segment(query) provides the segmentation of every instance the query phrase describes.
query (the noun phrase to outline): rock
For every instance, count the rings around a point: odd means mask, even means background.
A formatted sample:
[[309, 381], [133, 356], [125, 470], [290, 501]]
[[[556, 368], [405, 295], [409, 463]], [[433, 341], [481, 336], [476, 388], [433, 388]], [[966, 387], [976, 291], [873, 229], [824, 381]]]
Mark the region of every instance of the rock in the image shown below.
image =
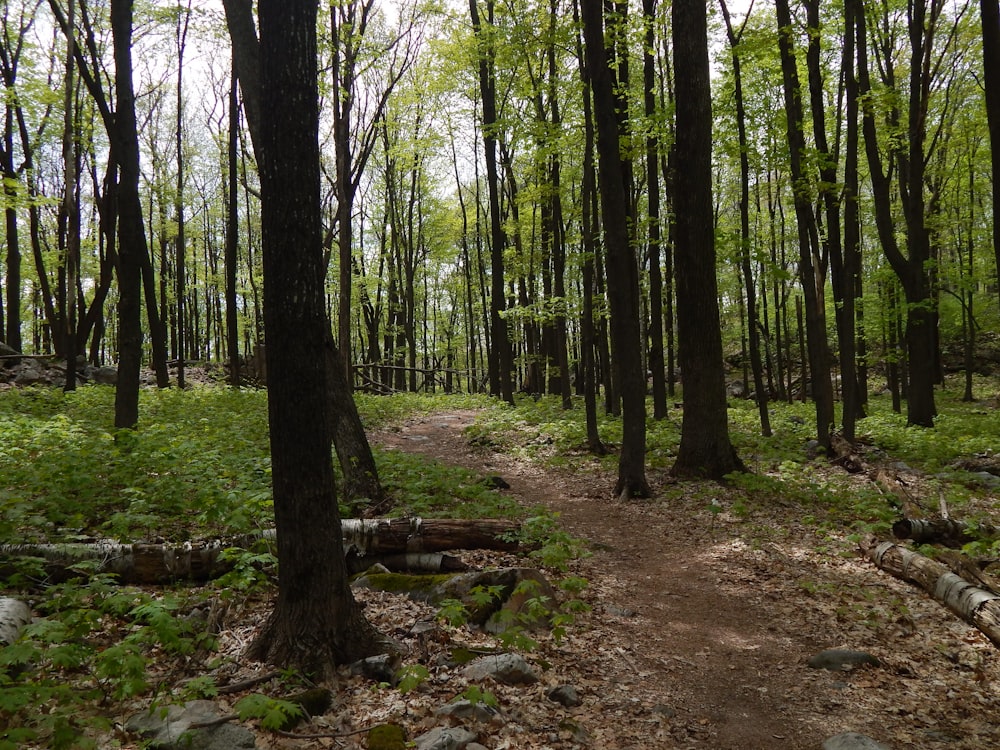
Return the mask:
[[[544, 627], [549, 625], [546, 617], [528, 617], [525, 611], [530, 600], [544, 598], [546, 602], [545, 610], [554, 609], [558, 597], [553, 587], [539, 571], [531, 568], [505, 568], [497, 570], [475, 571], [459, 574], [429, 574], [421, 575], [394, 573], [388, 574], [375, 573], [370, 570], [353, 581], [351, 586], [403, 594], [416, 601], [437, 604], [446, 599], [458, 599], [467, 610], [469, 622], [494, 634], [502, 632], [514, 624], [529, 628]], [[499, 588], [499, 595], [485, 604], [473, 593], [473, 589], [486, 590], [492, 587]]]
[[116, 367], [102, 366], [93, 373], [93, 379], [95, 383], [110, 385], [116, 385], [118, 375]]
[[196, 700], [180, 705], [173, 705], [163, 708], [157, 707], [130, 717], [126, 723], [126, 729], [141, 736], [149, 741], [149, 747], [165, 750], [232, 750], [256, 747], [254, 734], [245, 727], [228, 723], [223, 723], [205, 727], [191, 728], [193, 724], [210, 722], [220, 717], [214, 703], [206, 700]]
[[13, 381], [18, 386], [26, 386], [40, 383], [46, 381], [45, 372], [41, 365], [35, 360], [29, 360], [24, 361]]
[[727, 396], [735, 398], [743, 398], [746, 394], [746, 387], [742, 380], [735, 380], [727, 386]]
[[460, 699], [447, 704], [435, 710], [435, 715], [461, 721], [469, 721], [487, 723], [500, 719], [499, 711], [482, 702], [475, 702], [465, 699]]
[[981, 471], [972, 473], [972, 476], [977, 483], [991, 490], [1000, 489], [1000, 476], [998, 476], [986, 471]]
[[497, 475], [495, 475], [484, 478], [481, 483], [489, 489], [504, 490], [510, 489], [509, 483], [501, 477]]
[[832, 671], [849, 671], [860, 666], [879, 666], [880, 662], [877, 658], [865, 652], [842, 649], [829, 649], [812, 656], [807, 663], [809, 667], [816, 669], [826, 669]]
[[[506, 568], [492, 571], [475, 571], [454, 576], [436, 588], [434, 595], [437, 601], [450, 598], [459, 599], [469, 611], [469, 621], [495, 634], [503, 632], [514, 623], [526, 627], [545, 627], [548, 623], [539, 618], [531, 619], [519, 618], [529, 600], [535, 598], [546, 598], [549, 609], [554, 608], [558, 595], [545, 577], [537, 570], [530, 568]], [[486, 589], [499, 586], [502, 590], [500, 596], [486, 605], [476, 603], [472, 591], [477, 588]]]
[[560, 704], [567, 708], [581, 705], [582, 701], [576, 688], [570, 685], [560, 685], [549, 690], [546, 694], [547, 698], [552, 701]]
[[372, 727], [368, 733], [368, 742], [367, 746], [369, 750], [406, 750], [406, 735], [403, 727], [396, 724], [385, 724]]
[[517, 654], [507, 653], [483, 656], [469, 663], [463, 670], [463, 676], [471, 682], [475, 682], [490, 678], [507, 685], [530, 684], [535, 682], [539, 679], [524, 658]]
[[890, 750], [887, 746], [880, 743], [864, 735], [854, 732], [846, 732], [830, 738], [824, 741], [822, 746], [822, 750]]
[[415, 743], [416, 750], [467, 750], [470, 744], [477, 740], [477, 735], [461, 727], [436, 728], [416, 738]]
[[12, 367], [20, 363], [21, 360], [16, 356], [22, 354], [4, 342], [0, 341], [0, 356], [5, 357], [5, 359], [0, 359], [0, 367]]
[[22, 628], [32, 620], [32, 614], [30, 608], [23, 602], [17, 599], [6, 597], [0, 597], [0, 646], [11, 644], [16, 640]]
[[392, 684], [396, 684], [396, 674], [400, 666], [399, 656], [388, 654], [381, 654], [357, 661], [350, 665], [350, 670], [352, 674], [365, 676], [375, 682]]

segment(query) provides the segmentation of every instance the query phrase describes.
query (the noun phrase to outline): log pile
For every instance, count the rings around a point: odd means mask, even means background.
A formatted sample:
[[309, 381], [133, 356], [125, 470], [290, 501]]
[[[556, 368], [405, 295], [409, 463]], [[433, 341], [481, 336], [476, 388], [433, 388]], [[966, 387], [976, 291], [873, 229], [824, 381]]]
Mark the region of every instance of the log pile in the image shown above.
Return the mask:
[[[247, 549], [262, 541], [274, 541], [275, 530], [267, 530], [256, 534], [224, 539], [179, 543], [123, 543], [114, 539], [84, 543], [0, 544], [0, 574], [12, 567], [15, 557], [42, 558], [46, 575], [52, 580], [64, 580], [81, 574], [73, 569], [83, 563], [95, 573], [113, 574], [122, 583], [159, 584], [182, 580], [203, 581], [215, 578], [232, 569], [233, 563], [223, 552], [232, 548]], [[389, 562], [398, 568], [430, 564], [442, 571], [461, 569], [462, 565], [455, 557], [427, 554], [462, 549], [512, 550], [517, 547], [518, 523], [496, 519], [423, 519], [414, 517], [397, 519], [348, 519], [341, 522], [345, 551], [354, 573], [376, 562]]]
[[[867, 558], [879, 568], [901, 579], [918, 586], [965, 621], [977, 628], [996, 646], [1000, 648], [1000, 585], [983, 570], [988, 561], [981, 566], [963, 554], [951, 551], [942, 551], [932, 559], [913, 550], [891, 542], [872, 543], [864, 551]], [[984, 524], [973, 526], [964, 522], [945, 517], [941, 518], [904, 518], [893, 524], [893, 533], [898, 539], [909, 540], [919, 544], [938, 544], [948, 547], [959, 548], [978, 539], [989, 539], [1000, 534], [1000, 529]]]

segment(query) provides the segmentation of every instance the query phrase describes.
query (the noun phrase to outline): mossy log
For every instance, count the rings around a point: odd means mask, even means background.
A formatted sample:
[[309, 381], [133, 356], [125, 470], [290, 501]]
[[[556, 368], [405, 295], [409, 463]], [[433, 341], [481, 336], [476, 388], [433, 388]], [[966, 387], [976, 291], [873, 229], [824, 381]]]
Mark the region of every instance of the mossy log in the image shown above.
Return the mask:
[[890, 542], [886, 542], [867, 549], [867, 557], [879, 568], [901, 579], [917, 585], [968, 623], [979, 629], [994, 645], [1000, 647], [1000, 596], [972, 584], [943, 565], [920, 554]]
[[925, 543], [940, 544], [951, 547], [960, 547], [965, 544], [980, 539], [988, 539], [1000, 535], [1000, 529], [984, 524], [971, 528], [964, 522], [952, 519], [936, 518], [931, 519], [915, 518], [903, 518], [893, 524], [892, 531], [897, 539], [909, 539], [916, 543]]
[[[226, 549], [251, 547], [260, 541], [274, 540], [274, 530], [266, 530], [258, 534], [215, 540], [174, 544], [164, 543], [124, 543], [114, 540], [102, 540], [84, 543], [0, 544], [0, 575], [13, 568], [13, 559], [20, 557], [43, 558], [46, 575], [55, 580], [63, 580], [79, 574], [71, 568], [84, 563], [88, 563], [93, 572], [114, 574], [121, 583], [157, 584], [183, 580], [204, 581], [217, 577], [232, 569], [232, 561], [222, 554]], [[454, 557], [426, 554], [446, 550], [469, 549], [511, 550], [517, 547], [516, 536], [518, 525], [510, 521], [495, 519], [423, 519], [415, 518], [368, 520], [349, 519], [342, 521], [345, 551], [354, 570], [362, 570], [375, 562], [405, 569], [432, 567], [437, 570], [459, 570], [464, 567]]]

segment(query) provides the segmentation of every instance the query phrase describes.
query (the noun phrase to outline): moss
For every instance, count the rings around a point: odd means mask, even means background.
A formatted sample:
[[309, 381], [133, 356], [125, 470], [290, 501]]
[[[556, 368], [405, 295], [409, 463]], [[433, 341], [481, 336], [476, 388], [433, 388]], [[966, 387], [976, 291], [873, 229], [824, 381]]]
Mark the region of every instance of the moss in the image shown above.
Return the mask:
[[395, 724], [385, 724], [376, 726], [371, 728], [368, 733], [368, 750], [405, 750], [406, 746], [406, 736], [403, 727]]
[[429, 595], [434, 589], [452, 578], [455, 574], [431, 574], [417, 575], [397, 573], [377, 573], [363, 576], [359, 579], [368, 588], [394, 593], [412, 593]]

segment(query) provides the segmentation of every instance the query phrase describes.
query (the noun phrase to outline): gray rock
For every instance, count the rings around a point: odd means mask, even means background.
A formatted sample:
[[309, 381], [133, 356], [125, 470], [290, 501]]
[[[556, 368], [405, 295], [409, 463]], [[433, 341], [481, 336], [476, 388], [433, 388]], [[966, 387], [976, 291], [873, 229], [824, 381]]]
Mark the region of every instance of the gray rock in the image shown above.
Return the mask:
[[19, 386], [24, 386], [37, 384], [45, 381], [45, 371], [36, 360], [25, 360], [14, 379], [14, 383]]
[[465, 699], [461, 699], [447, 704], [435, 710], [435, 715], [462, 721], [470, 721], [488, 723], [500, 719], [499, 711], [482, 702], [475, 702]]
[[581, 705], [582, 701], [576, 688], [571, 685], [560, 685], [549, 690], [546, 695], [548, 699], [561, 705], [568, 708]]
[[118, 376], [116, 367], [102, 366], [93, 373], [93, 379], [95, 383], [110, 385], [116, 385]]
[[164, 709], [156, 708], [131, 716], [126, 723], [127, 730], [149, 740], [149, 747], [165, 750], [232, 750], [256, 747], [254, 734], [245, 727], [226, 723], [206, 727], [190, 728], [194, 724], [214, 721], [220, 717], [214, 703], [206, 700], [195, 700], [182, 705], [172, 705]]
[[877, 658], [865, 652], [843, 649], [829, 649], [812, 656], [807, 663], [809, 667], [816, 669], [826, 669], [832, 671], [849, 671], [860, 666], [879, 666], [880, 662]]
[[986, 471], [980, 471], [972, 474], [978, 484], [990, 489], [1000, 489], [1000, 476], [998, 476]]
[[387, 654], [383, 654], [366, 658], [350, 665], [350, 670], [352, 674], [364, 676], [376, 682], [393, 684], [397, 683], [396, 676], [400, 666], [400, 661], [398, 656]]
[[23, 602], [17, 599], [6, 597], [0, 597], [0, 646], [11, 644], [16, 640], [22, 628], [32, 620], [31, 609]]
[[535, 682], [539, 679], [524, 658], [517, 654], [507, 653], [483, 656], [469, 663], [463, 670], [463, 676], [471, 682], [476, 682], [487, 678], [491, 678], [499, 682], [510, 685], [530, 684]]
[[477, 735], [461, 727], [436, 728], [416, 738], [415, 743], [416, 750], [468, 750], [469, 746], [477, 739]]
[[822, 746], [822, 750], [890, 750], [887, 746], [877, 742], [869, 737], [855, 732], [846, 732], [830, 738], [824, 741]]

